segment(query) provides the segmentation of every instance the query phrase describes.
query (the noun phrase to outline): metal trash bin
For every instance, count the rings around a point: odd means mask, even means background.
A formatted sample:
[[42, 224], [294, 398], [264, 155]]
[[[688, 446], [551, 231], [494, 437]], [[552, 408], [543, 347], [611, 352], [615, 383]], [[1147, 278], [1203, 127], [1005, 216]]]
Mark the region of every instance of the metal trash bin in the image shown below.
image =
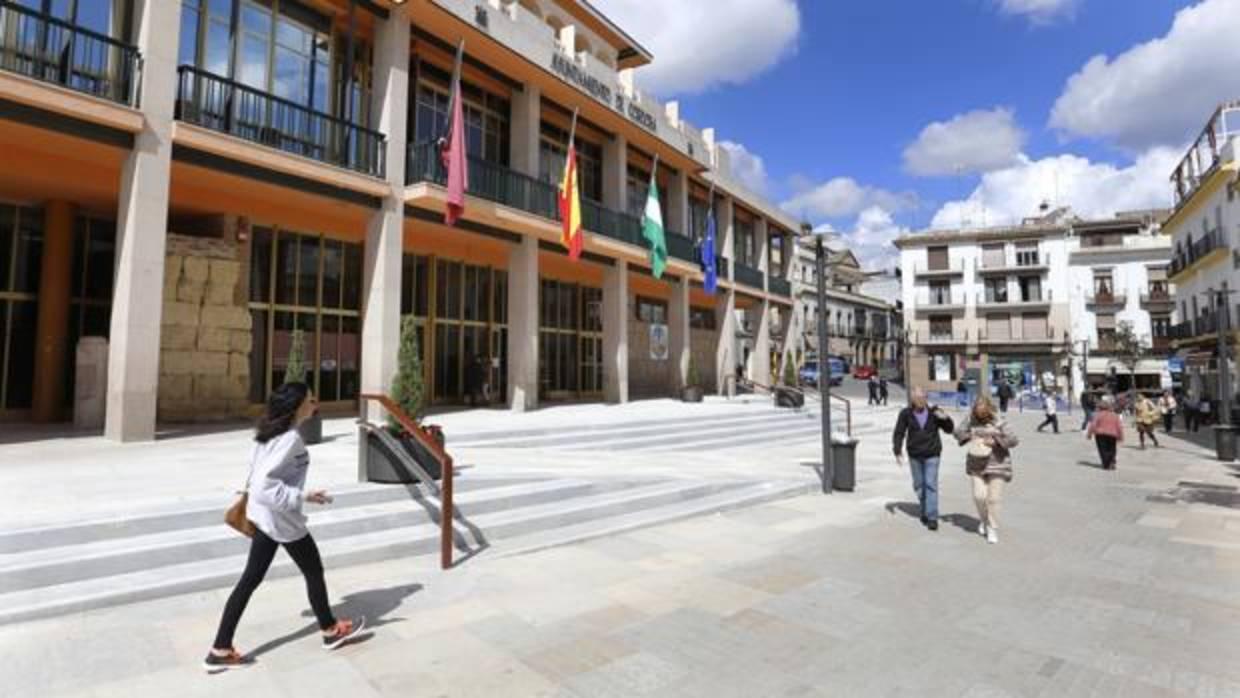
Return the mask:
[[1221, 461], [1230, 463], [1236, 460], [1236, 439], [1237, 427], [1230, 425], [1218, 425], [1214, 426], [1215, 444], [1217, 458]]
[[833, 468], [832, 487], [836, 490], [851, 492], [855, 490], [856, 480], [856, 450], [859, 443], [859, 439], [835, 433], [831, 441]]

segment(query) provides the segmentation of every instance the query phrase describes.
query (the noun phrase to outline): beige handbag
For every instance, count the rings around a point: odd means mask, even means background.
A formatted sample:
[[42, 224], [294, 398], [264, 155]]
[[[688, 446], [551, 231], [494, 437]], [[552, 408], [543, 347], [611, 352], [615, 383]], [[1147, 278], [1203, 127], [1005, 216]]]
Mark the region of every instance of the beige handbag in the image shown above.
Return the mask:
[[224, 519], [226, 524], [244, 536], [252, 538], [256, 530], [254, 524], [248, 520], [246, 513], [248, 501], [248, 495], [249, 477], [247, 477], [246, 486], [235, 503], [225, 512]]
[[970, 440], [967, 452], [969, 459], [989, 460], [993, 452], [993, 447], [989, 445], [981, 438], [974, 437]]

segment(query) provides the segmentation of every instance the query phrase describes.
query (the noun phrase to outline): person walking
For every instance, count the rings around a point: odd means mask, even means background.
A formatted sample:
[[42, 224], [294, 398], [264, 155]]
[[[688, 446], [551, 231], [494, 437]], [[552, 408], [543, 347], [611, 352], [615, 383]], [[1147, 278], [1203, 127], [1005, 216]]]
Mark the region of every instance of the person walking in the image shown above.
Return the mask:
[[1155, 429], [1160, 417], [1157, 406], [1145, 395], [1138, 394], [1136, 401], [1136, 410], [1135, 420], [1139, 437], [1141, 450], [1145, 450], [1145, 442], [1147, 435], [1151, 440], [1156, 448], [1160, 446], [1155, 434]]
[[1053, 433], [1059, 434], [1057, 411], [1057, 400], [1053, 392], [1048, 391], [1043, 394], [1043, 402], [1045, 418], [1043, 422], [1037, 427], [1037, 432], [1042, 432], [1045, 427], [1049, 425], [1053, 427]]
[[302, 511], [304, 503], [329, 504], [332, 500], [325, 490], [305, 491], [309, 454], [296, 428], [317, 410], [317, 401], [305, 383], [283, 384], [273, 391], [257, 426], [247, 487], [246, 518], [253, 524], [254, 530], [245, 570], [226, 602], [214, 642], [202, 665], [209, 674], [249, 665], [252, 661], [237, 651], [233, 644], [235, 631], [253, 593], [262, 582], [279, 547], [284, 547], [305, 578], [307, 592], [325, 649], [336, 649], [357, 636], [365, 627], [365, 619], [336, 619], [330, 607], [319, 551], [306, 526], [306, 517]]
[[978, 512], [979, 522], [978, 532], [991, 544], [997, 543], [999, 527], [998, 517], [1004, 488], [1013, 478], [1011, 450], [1018, 445], [1019, 439], [1002, 416], [998, 415], [989, 397], [980, 395], [974, 402], [967, 418], [955, 429], [954, 436], [959, 444], [967, 448], [966, 461], [966, 472], [971, 482], [973, 499]]
[[957, 392], [958, 404], [963, 407], [968, 405], [968, 398], [967, 385], [963, 379], [959, 379], [957, 386]]
[[1085, 431], [1092, 420], [1096, 410], [1097, 405], [1097, 401], [1093, 392], [1087, 388], [1081, 392], [1080, 401], [1083, 414], [1083, 420], [1079, 431]]
[[888, 403], [889, 393], [889, 389], [887, 381], [885, 377], [881, 377], [878, 382], [879, 392], [879, 398], [881, 406], [886, 406]]
[[1091, 423], [1086, 434], [1087, 439], [1094, 439], [1100, 458], [1103, 470], [1116, 470], [1116, 453], [1118, 444], [1123, 442], [1123, 431], [1122, 422], [1119, 415], [1115, 413], [1113, 399], [1105, 395], [1099, 403], [1099, 411]]
[[868, 397], [867, 405], [875, 405], [879, 404], [879, 395], [877, 378], [872, 374], [867, 381]]
[[1165, 433], [1170, 434], [1173, 428], [1174, 419], [1178, 406], [1175, 398], [1171, 390], [1166, 390], [1159, 400], [1158, 407], [1162, 417], [1164, 425]]
[[931, 531], [938, 530], [938, 476], [942, 447], [939, 431], [951, 434], [954, 428], [953, 419], [939, 407], [929, 405], [925, 391], [919, 387], [913, 389], [910, 395], [910, 405], [900, 410], [893, 433], [893, 451], [899, 466], [904, 466], [903, 452], [907, 451], [913, 487], [919, 501], [921, 522]]
[[1001, 414], [1006, 414], [1008, 410], [1008, 406], [1009, 402], [1013, 396], [1013, 391], [1009, 381], [1005, 378], [999, 385], [997, 389], [997, 396], [999, 400], [999, 406]]
[[[1208, 398], [1202, 398], [1199, 402], [1196, 422], [1198, 426], [1210, 426], [1213, 422], [1213, 409], [1212, 400]], [[1195, 426], [1194, 431], [1198, 430]]]
[[1185, 427], [1185, 432], [1197, 432], [1199, 427], [1199, 402], [1194, 396], [1190, 395], [1183, 400], [1183, 407]]

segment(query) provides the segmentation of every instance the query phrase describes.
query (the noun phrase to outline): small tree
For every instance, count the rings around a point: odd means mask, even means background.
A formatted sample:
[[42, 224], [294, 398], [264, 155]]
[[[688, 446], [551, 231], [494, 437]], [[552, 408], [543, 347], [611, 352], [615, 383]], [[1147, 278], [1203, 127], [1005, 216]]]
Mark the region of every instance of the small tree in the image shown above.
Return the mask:
[[784, 384], [788, 387], [797, 387], [797, 371], [795, 363], [790, 356], [785, 356], [784, 364], [783, 379]]
[[[419, 354], [416, 323], [412, 316], [407, 316], [402, 319], [397, 372], [393, 380], [392, 389], [392, 396], [397, 405], [414, 420], [420, 419], [424, 404], [425, 389], [423, 370]], [[400, 430], [400, 423], [389, 414], [389, 423], [392, 429]]]
[[1135, 404], [1136, 391], [1135, 384], [1135, 371], [1138, 361], [1149, 353], [1149, 346], [1144, 337], [1137, 334], [1132, 323], [1126, 321], [1120, 323], [1115, 333], [1114, 352], [1116, 359], [1129, 369], [1130, 375], [1130, 404]]
[[304, 383], [307, 370], [305, 363], [305, 336], [303, 330], [295, 329], [292, 333], [290, 346], [284, 378], [284, 384], [297, 383]]
[[690, 355], [687, 368], [687, 387], [698, 387], [700, 384], [700, 378], [695, 361], [693, 359]]

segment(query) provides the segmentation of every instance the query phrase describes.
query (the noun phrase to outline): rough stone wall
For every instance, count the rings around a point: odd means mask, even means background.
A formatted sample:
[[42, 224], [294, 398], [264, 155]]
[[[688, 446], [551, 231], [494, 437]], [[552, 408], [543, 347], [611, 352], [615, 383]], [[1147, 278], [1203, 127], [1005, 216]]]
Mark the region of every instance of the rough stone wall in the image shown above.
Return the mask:
[[245, 416], [247, 412], [252, 334], [251, 316], [245, 306], [241, 285], [241, 251], [238, 244], [226, 239], [193, 237], [169, 234], [165, 268], [158, 409], [158, 420], [172, 422], [195, 422], [221, 420]]
[[696, 370], [700, 386], [704, 392], [709, 394], [717, 392], [716, 365], [716, 356], [720, 334], [719, 330], [690, 329], [692, 365]]

